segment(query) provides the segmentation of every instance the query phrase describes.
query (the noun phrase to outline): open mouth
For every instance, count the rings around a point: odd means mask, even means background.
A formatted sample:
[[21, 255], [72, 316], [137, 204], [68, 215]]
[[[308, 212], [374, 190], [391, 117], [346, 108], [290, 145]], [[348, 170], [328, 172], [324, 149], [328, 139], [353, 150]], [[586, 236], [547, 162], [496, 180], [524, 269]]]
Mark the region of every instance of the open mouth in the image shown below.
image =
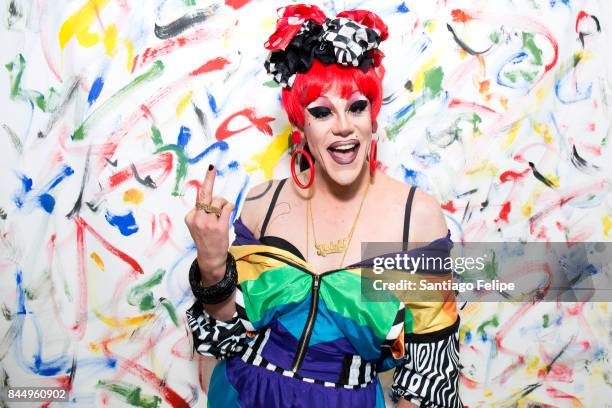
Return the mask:
[[342, 141], [336, 142], [330, 145], [327, 149], [331, 156], [333, 160], [339, 164], [343, 165], [352, 163], [356, 158], [360, 147], [360, 143], [356, 140], [352, 140], [348, 141]]

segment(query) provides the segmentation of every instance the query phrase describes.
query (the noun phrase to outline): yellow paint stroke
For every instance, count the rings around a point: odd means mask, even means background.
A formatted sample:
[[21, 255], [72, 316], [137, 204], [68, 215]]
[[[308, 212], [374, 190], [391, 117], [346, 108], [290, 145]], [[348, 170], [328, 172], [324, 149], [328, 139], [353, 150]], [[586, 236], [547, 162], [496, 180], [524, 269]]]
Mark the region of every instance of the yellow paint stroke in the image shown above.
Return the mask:
[[492, 391], [488, 390], [487, 391], [483, 391], [485, 392], [483, 393], [485, 397], [491, 397], [493, 395]]
[[532, 127], [533, 127], [534, 131], [543, 138], [546, 143], [551, 143], [552, 141], [552, 135], [549, 128], [548, 124], [539, 122], [535, 122]]
[[436, 21], [434, 20], [426, 20], [423, 25], [424, 25], [424, 27], [427, 31], [430, 34], [434, 32], [436, 28]]
[[604, 236], [609, 237], [610, 235], [610, 230], [612, 227], [612, 218], [610, 215], [606, 215], [602, 217], [603, 229]]
[[506, 139], [502, 144], [502, 149], [505, 150], [509, 148], [514, 142], [517, 136], [521, 126], [522, 122], [522, 120], [517, 120], [517, 121], [513, 123], [509, 131]]
[[64, 49], [67, 43], [75, 36], [80, 45], [86, 47], [91, 47], [95, 45], [99, 42], [99, 35], [88, 30], [97, 18], [97, 14], [101, 12], [104, 7], [109, 3], [109, 0], [89, 0], [86, 4], [81, 7], [78, 11], [66, 19], [62, 25], [58, 34], [61, 49]]
[[134, 326], [137, 326], [141, 324], [154, 318], [156, 314], [148, 313], [138, 316], [121, 318], [117, 318], [104, 315], [100, 312], [98, 310], [94, 310], [94, 312], [99, 319], [105, 324], [110, 327], [118, 328]]
[[532, 212], [536, 202], [546, 187], [540, 184], [531, 192], [527, 202], [522, 205], [521, 210], [523, 215], [528, 218], [532, 215]]
[[111, 57], [117, 54], [117, 43], [118, 33], [116, 25], [114, 23], [105, 29], [104, 36], [103, 42], [105, 47], [106, 54]]
[[265, 179], [268, 180], [273, 178], [274, 169], [288, 148], [289, 138], [288, 136], [289, 130], [282, 132], [277, 136], [260, 152], [254, 154], [251, 158], [252, 164], [245, 165], [245, 170], [248, 172], [252, 172], [260, 169], [264, 174]]
[[176, 117], [179, 118], [182, 114], [191, 101], [193, 96], [193, 93], [194, 92], [190, 91], [184, 95], [179, 101], [178, 105], [176, 109]]
[[466, 333], [467, 333], [473, 330], [473, 328], [468, 324], [464, 324], [466, 325], [462, 325], [459, 329], [459, 341], [463, 341], [463, 340], [465, 337]]
[[144, 194], [139, 190], [135, 188], [131, 188], [127, 190], [126, 190], [123, 195], [123, 201], [127, 203], [139, 204], [143, 201], [144, 197]]
[[540, 361], [540, 357], [536, 356], [532, 358], [527, 362], [526, 371], [528, 374], [532, 374], [536, 372], [538, 368]]
[[423, 63], [418, 70], [415, 75], [415, 79], [413, 82], [413, 94], [420, 94], [424, 88], [425, 82], [425, 73], [430, 70], [435, 66], [438, 61], [440, 56], [436, 55], [429, 60]]
[[104, 264], [103, 260], [100, 257], [96, 252], [92, 252], [90, 256], [91, 258], [97, 265], [102, 271], [105, 271]]
[[473, 168], [468, 169], [464, 170], [467, 175], [473, 175], [483, 173], [487, 175], [493, 176], [497, 176], [499, 173], [499, 168], [489, 161], [485, 159], [481, 164]]
[[127, 51], [127, 68], [128, 72], [132, 72], [134, 55], [134, 50], [132, 42], [128, 39], [124, 39], [123, 41], [125, 47]]

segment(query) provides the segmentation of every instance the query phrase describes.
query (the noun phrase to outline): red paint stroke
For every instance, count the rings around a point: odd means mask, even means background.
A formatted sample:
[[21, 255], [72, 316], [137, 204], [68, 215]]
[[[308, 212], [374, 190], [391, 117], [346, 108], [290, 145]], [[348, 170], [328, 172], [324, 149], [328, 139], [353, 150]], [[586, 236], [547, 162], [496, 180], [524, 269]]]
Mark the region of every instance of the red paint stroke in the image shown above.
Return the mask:
[[[261, 132], [269, 136], [272, 136], [272, 130], [268, 123], [276, 120], [272, 117], [256, 117], [255, 113], [253, 108], [246, 108], [231, 115], [222, 122], [217, 129], [215, 136], [217, 140], [221, 141], [244, 131], [254, 126]], [[230, 122], [240, 116], [245, 117], [251, 124], [237, 130], [230, 130], [228, 129]]]
[[[507, 336], [508, 332], [516, 325], [518, 321], [526, 317], [528, 310], [535, 306], [535, 303], [525, 303], [508, 319], [504, 321], [496, 333], [495, 340], [498, 352], [513, 355], [524, 358], [524, 355], [520, 353], [511, 351], [503, 345], [503, 341]], [[522, 274], [538, 272], [543, 268], [534, 266], [530, 268], [522, 268]]]
[[172, 407], [179, 408], [190, 408], [188, 402], [184, 399], [176, 392], [171, 388], [167, 386], [165, 380], [158, 377], [151, 371], [132, 360], [124, 358], [111, 352], [108, 347], [108, 342], [110, 339], [102, 342], [102, 346], [105, 354], [114, 358], [120, 363], [121, 368], [127, 370], [132, 374], [137, 376], [159, 392], [166, 402], [168, 402]]
[[[172, 53], [178, 49], [188, 46], [194, 45], [209, 40], [214, 37], [210, 32], [200, 28], [191, 33], [165, 40], [162, 44], [155, 47], [150, 47], [146, 49], [141, 56], [137, 55], [133, 58], [132, 73], [134, 72], [137, 67], [141, 68], [155, 60], [161, 57]], [[137, 65], [138, 60], [140, 60], [140, 64]]]
[[[140, 176], [144, 178], [146, 174], [158, 169], [162, 169], [162, 174], [154, 181], [157, 186], [163, 183], [163, 182], [171, 172], [173, 165], [173, 155], [169, 152], [165, 152], [153, 157], [134, 164]], [[103, 192], [105, 194], [113, 190], [123, 183], [132, 178], [134, 174], [133, 172], [132, 165], [129, 165], [120, 170], [109, 177], [106, 183], [106, 187]]]
[[165, 244], [169, 242], [179, 253], [183, 251], [181, 247], [172, 240], [171, 236], [171, 232], [173, 225], [171, 221], [169, 216], [165, 213], [161, 213], [159, 216], [159, 223], [161, 231], [160, 237], [146, 253], [147, 255], [151, 256], [158, 252]]
[[140, 108], [144, 113], [146, 118], [150, 120], [153, 120], [153, 116], [152, 113], [146, 105], [141, 105]]
[[516, 181], [523, 178], [530, 173], [530, 169], [527, 169], [522, 172], [508, 171], [503, 172], [500, 176], [500, 180], [503, 184], [509, 181]]
[[201, 74], [224, 69], [230, 62], [226, 59], [222, 57], [218, 57], [208, 61], [188, 75], [192, 76], [196, 76]]
[[75, 310], [74, 326], [71, 328], [75, 333], [78, 340], [82, 340], [86, 331], [88, 309], [87, 306], [87, 281], [85, 261], [84, 225], [77, 221], [81, 218], [77, 216], [75, 220], [77, 228], [76, 236], [77, 246], [77, 275], [78, 295], [77, 306]]
[[508, 216], [511, 210], [511, 201], [507, 201], [503, 204], [502, 208], [499, 213], [499, 217], [495, 220], [495, 222], [499, 222], [501, 220], [505, 221], [507, 224], [508, 220]]
[[500, 113], [486, 106], [473, 102], [466, 101], [455, 98], [453, 98], [447, 107], [451, 108], [462, 107], [471, 110], [486, 114], [487, 113], [492, 113], [500, 115]]
[[499, 384], [502, 385], [506, 382], [511, 375], [518, 369], [525, 365], [525, 360], [524, 356], [518, 356], [518, 357], [517, 361], [516, 361], [506, 368], [503, 371], [500, 376], [500, 379]]
[[573, 406], [581, 407], [584, 406], [576, 396], [566, 393], [556, 388], [552, 387], [547, 387], [549, 388], [546, 388], [547, 393], [552, 397], [556, 399], [569, 399], [573, 401]]
[[[77, 216], [75, 220], [78, 227], [77, 232], [77, 238], [79, 233], [82, 235], [84, 229], [86, 230], [103, 245], [103, 247], [129, 265], [130, 265], [133, 271], [140, 274], [144, 273], [143, 269], [136, 260], [117, 248], [111, 244], [94, 229], [81, 217]], [[79, 243], [79, 250], [83, 250], [83, 256], [84, 254], [84, 246], [83, 237], [81, 236]], [[86, 313], [88, 309], [84, 308]], [[79, 265], [80, 269], [83, 265]], [[79, 264], [81, 261], [79, 258]]]
[[464, 23], [469, 21], [472, 20], [472, 16], [460, 9], [456, 9], [451, 11], [451, 13], [454, 22], [459, 22]]
[[237, 10], [241, 8], [250, 2], [252, 0], [225, 0], [225, 5], [229, 6]]
[[151, 214], [151, 237], [152, 239], [155, 235], [156, 222], [156, 218], [155, 214]]
[[441, 208], [451, 213], [455, 213], [457, 210], [454, 206], [454, 204], [452, 200], [451, 200], [445, 204], [441, 205]]
[[575, 26], [575, 30], [578, 34], [579, 31], [578, 29], [581, 21], [582, 20], [585, 18], [590, 18], [590, 14], [587, 13], [583, 10], [581, 10], [578, 14], [576, 19]]
[[468, 378], [464, 373], [460, 373], [460, 380], [462, 384], [466, 387], [470, 389], [476, 389], [478, 388], [480, 384], [475, 380], [471, 378]]

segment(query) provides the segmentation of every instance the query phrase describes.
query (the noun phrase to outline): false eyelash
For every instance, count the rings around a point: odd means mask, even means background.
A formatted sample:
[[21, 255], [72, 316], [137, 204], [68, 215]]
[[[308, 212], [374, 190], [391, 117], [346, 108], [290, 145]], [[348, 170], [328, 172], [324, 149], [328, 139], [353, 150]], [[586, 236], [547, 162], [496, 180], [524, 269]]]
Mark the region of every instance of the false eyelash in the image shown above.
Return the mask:
[[368, 105], [368, 101], [366, 100], [360, 100], [353, 102], [349, 108], [349, 112], [350, 111], [354, 113], [358, 113], [362, 112], [366, 109]]
[[316, 118], [323, 118], [331, 114], [331, 110], [329, 108], [323, 107], [311, 107], [313, 108], [308, 108], [309, 113]]

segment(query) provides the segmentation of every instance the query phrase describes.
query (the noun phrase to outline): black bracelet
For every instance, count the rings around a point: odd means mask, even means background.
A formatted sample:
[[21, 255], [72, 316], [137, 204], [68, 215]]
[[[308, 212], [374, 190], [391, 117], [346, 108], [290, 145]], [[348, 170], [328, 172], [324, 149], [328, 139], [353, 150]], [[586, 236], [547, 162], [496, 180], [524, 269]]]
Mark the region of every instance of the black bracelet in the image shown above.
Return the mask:
[[234, 257], [228, 252], [225, 273], [221, 281], [211, 286], [206, 287], [202, 286], [199, 266], [197, 262], [197, 257], [192, 264], [189, 273], [189, 280], [192, 291], [197, 300], [205, 304], [218, 304], [228, 299], [234, 291], [238, 282], [238, 276]]

